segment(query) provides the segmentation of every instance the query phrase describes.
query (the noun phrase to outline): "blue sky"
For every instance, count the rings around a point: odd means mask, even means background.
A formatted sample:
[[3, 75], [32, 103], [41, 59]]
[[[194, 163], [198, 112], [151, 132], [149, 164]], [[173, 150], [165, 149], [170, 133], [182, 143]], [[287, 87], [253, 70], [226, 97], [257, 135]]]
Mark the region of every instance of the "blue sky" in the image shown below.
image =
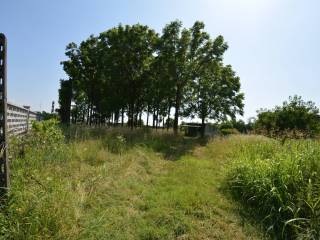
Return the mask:
[[258, 108], [269, 108], [281, 103], [291, 95], [297, 94], [320, 105], [320, 81], [319, 77], [320, 65], [320, 0], [314, 0], [159, 0], [119, 0], [115, 1], [99, 0], [30, 0], [26, 1], [10, 0], [0, 0], [0, 31], [6, 34], [9, 41], [8, 46], [8, 100], [21, 105], [30, 105], [35, 110], [50, 110], [52, 100], [57, 101], [59, 79], [66, 77], [59, 62], [64, 59], [65, 46], [72, 41], [78, 43], [85, 39], [91, 34], [97, 34], [120, 23], [127, 24], [142, 23], [150, 26], [159, 32], [166, 23], [176, 19], [181, 19], [186, 27], [190, 27], [197, 19], [205, 22], [207, 31], [214, 37], [220, 34], [224, 36], [229, 45], [225, 58], [225, 63], [231, 64], [241, 79], [242, 90], [245, 94], [245, 119], [255, 115]]

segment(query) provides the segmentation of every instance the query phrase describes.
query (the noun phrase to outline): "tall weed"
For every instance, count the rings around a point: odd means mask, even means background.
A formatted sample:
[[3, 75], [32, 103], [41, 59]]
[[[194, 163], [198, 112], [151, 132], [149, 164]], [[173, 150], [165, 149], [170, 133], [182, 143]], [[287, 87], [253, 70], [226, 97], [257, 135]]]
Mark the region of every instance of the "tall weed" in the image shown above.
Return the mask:
[[227, 184], [234, 198], [242, 202], [247, 209], [267, 226], [269, 232], [278, 238], [285, 239], [320, 239], [320, 142], [313, 140], [290, 140], [284, 143], [274, 140], [254, 142], [249, 140], [238, 146], [232, 157], [233, 160], [228, 169]]

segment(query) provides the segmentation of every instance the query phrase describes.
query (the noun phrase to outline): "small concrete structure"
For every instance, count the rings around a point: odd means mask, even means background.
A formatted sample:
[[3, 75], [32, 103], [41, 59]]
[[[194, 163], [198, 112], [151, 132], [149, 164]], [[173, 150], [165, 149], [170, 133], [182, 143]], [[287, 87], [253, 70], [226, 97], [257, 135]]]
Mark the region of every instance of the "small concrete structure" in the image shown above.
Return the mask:
[[[201, 136], [202, 126], [202, 124], [198, 123], [186, 123], [182, 125], [181, 124], [181, 129], [185, 132], [185, 136], [194, 137], [196, 137]], [[207, 137], [211, 137], [218, 134], [219, 132], [219, 130], [212, 124], [205, 123], [204, 136]]]

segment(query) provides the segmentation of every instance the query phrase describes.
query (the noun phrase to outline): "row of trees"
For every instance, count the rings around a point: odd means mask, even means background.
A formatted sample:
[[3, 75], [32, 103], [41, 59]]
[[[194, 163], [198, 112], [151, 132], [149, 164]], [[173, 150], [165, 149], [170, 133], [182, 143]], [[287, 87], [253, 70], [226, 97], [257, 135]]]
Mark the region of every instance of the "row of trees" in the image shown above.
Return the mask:
[[272, 109], [261, 109], [257, 112], [257, 116], [249, 118], [247, 122], [242, 121], [244, 120], [231, 119], [213, 124], [213, 126], [219, 130], [221, 134], [225, 135], [230, 134], [236, 134], [240, 133], [245, 134], [259, 134], [271, 137], [286, 139], [289, 138], [310, 138], [319, 137], [320, 131], [320, 110], [313, 101], [304, 101], [301, 96], [293, 95], [295, 96], [290, 96], [288, 100], [283, 102], [281, 106], [276, 106]]
[[61, 79], [59, 93], [60, 115], [62, 122], [83, 122], [89, 124], [99, 124], [107, 122], [123, 123], [126, 118], [128, 125], [132, 128], [140, 123], [142, 114], [146, 114], [148, 126], [152, 119], [152, 125], [156, 126], [161, 122], [170, 124], [171, 120], [171, 111], [174, 110], [173, 128], [176, 134], [178, 127], [178, 121], [180, 117], [200, 118], [203, 124], [209, 119], [222, 120], [228, 117], [235, 118], [236, 114], [242, 114], [244, 96], [240, 91], [240, 80], [230, 65], [224, 65], [223, 56], [228, 46], [221, 35], [213, 39], [204, 30], [205, 25], [201, 22], [195, 22], [191, 28], [183, 28], [181, 21], [173, 21], [163, 28], [162, 34], [158, 34], [147, 26], [138, 24], [130, 26], [120, 25], [104, 32], [97, 36], [91, 36], [78, 46], [74, 43], [70, 43], [66, 49], [67, 60], [61, 62], [68, 77], [65, 81]]

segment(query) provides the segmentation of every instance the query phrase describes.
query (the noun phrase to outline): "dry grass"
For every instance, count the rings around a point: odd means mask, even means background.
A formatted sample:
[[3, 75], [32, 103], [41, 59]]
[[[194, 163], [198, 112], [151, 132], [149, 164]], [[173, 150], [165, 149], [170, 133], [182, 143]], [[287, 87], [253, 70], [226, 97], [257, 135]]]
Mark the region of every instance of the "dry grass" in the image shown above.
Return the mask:
[[[217, 139], [206, 144], [196, 139], [187, 139], [180, 136], [175, 138], [170, 134], [162, 133], [138, 132], [132, 133], [125, 130], [108, 130], [102, 134], [86, 135], [82, 140], [72, 141], [51, 153], [31, 151], [22, 159], [15, 159], [12, 168], [12, 186], [9, 204], [2, 211], [0, 218], [1, 238], [6, 239], [262, 239], [262, 234], [253, 226], [239, 216], [237, 206], [226, 197], [221, 188], [225, 173], [223, 169], [228, 155], [238, 140], [232, 139]], [[118, 134], [125, 138], [125, 145], [112, 142]], [[110, 152], [110, 145], [114, 151]]]

